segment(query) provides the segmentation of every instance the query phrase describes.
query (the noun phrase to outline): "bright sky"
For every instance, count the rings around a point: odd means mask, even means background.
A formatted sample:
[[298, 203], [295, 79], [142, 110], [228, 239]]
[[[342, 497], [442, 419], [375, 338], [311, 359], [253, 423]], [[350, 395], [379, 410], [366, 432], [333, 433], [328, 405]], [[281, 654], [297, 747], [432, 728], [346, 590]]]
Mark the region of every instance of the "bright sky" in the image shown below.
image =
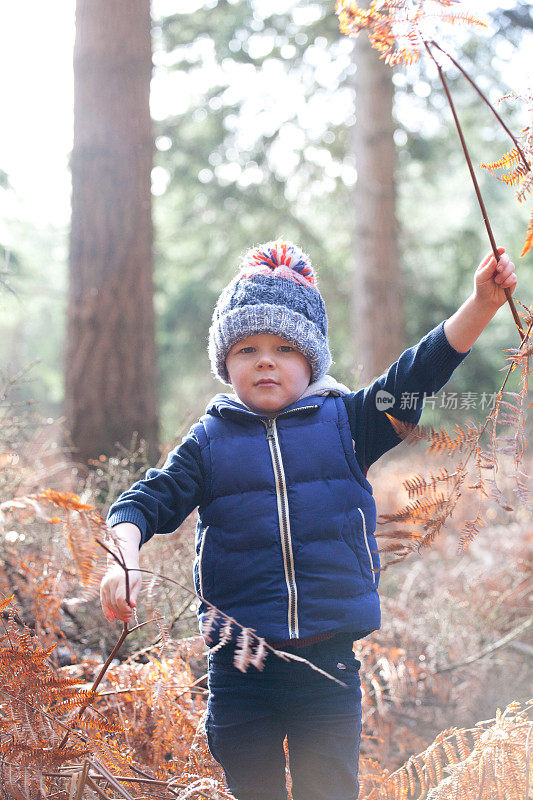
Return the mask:
[[[7, 172], [15, 192], [15, 206], [12, 198], [6, 203], [5, 193], [0, 191], [0, 217], [7, 214], [30, 220], [37, 225], [62, 225], [68, 223], [70, 198], [69, 154], [72, 144], [72, 105], [73, 99], [72, 58], [75, 0], [16, 0], [2, 3], [0, 10], [0, 62], [2, 110], [2, 124], [0, 128], [0, 170]], [[154, 15], [182, 11], [191, 11], [203, 4], [201, 0], [152, 0]], [[514, 74], [508, 78], [517, 89], [526, 86], [527, 65], [531, 60], [531, 44], [516, 55]], [[168, 92], [168, 84], [155, 77], [153, 95], [153, 111], [158, 116], [163, 115], [166, 105], [170, 112], [173, 92]], [[493, 0], [469, 0], [467, 9], [482, 13], [496, 6], [513, 6], [512, 0], [497, 3]], [[292, 0], [256, 0], [257, 5], [265, 5], [265, 9], [281, 11], [292, 5]]]

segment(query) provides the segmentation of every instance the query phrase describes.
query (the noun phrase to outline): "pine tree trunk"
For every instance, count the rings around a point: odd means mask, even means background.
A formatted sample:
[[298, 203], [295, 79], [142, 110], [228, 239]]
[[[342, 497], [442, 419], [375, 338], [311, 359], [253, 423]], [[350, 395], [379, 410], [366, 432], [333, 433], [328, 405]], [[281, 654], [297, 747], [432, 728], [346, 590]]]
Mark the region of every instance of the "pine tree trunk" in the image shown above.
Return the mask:
[[354, 190], [354, 227], [353, 248], [355, 263], [351, 311], [353, 340], [355, 348], [355, 367], [363, 384], [380, 374], [401, 354], [405, 344], [405, 328], [401, 274], [399, 269], [398, 236], [395, 208], [395, 188], [394, 177], [395, 155], [392, 112], [393, 94], [392, 71], [371, 47], [365, 33], [356, 39], [355, 60], [356, 122], [352, 129], [352, 151], [356, 161], [357, 180]]
[[76, 9], [74, 142], [71, 164], [73, 181], [68, 324], [65, 358], [65, 413], [73, 442], [82, 461], [116, 451], [115, 443], [130, 444], [134, 431], [148, 441], [151, 455], [156, 455], [158, 421], [156, 394], [157, 376], [154, 326], [152, 260], [151, 177], [153, 142], [149, 105], [151, 71], [150, 0], [78, 0]]

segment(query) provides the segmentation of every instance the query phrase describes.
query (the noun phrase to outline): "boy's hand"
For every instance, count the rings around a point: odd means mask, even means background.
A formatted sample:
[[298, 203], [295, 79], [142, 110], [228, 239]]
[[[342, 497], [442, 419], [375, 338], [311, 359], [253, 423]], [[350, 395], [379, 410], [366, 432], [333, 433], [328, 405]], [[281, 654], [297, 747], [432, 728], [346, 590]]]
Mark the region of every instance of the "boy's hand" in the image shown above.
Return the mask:
[[491, 320], [497, 311], [506, 301], [505, 289], [513, 292], [517, 284], [517, 278], [514, 271], [515, 267], [503, 248], [498, 248], [499, 260], [497, 264], [493, 253], [487, 254], [480, 264], [475, 273], [473, 293], [449, 319], [445, 320], [444, 327], [444, 332], [451, 346], [459, 353], [466, 353], [472, 346]]
[[112, 555], [108, 557], [108, 570], [101, 581], [100, 590], [100, 596], [102, 608], [104, 615], [109, 622], [113, 622], [115, 617], [124, 622], [128, 622], [132, 615], [132, 609], [136, 607], [136, 601], [142, 582], [139, 567], [139, 549], [142, 535], [140, 529], [132, 523], [124, 522], [113, 527], [110, 548], [120, 554], [120, 559], [129, 570], [130, 605], [126, 600], [126, 585], [124, 569], [112, 559]]
[[126, 598], [125, 570], [117, 564], [110, 567], [102, 579], [100, 587], [100, 594], [101, 604], [104, 615], [109, 622], [113, 622], [115, 618], [128, 623], [136, 606], [137, 597], [142, 583], [140, 571], [134, 571], [134, 565], [128, 564], [130, 568], [129, 575], [130, 604], [128, 605]]
[[515, 273], [515, 266], [506, 253], [504, 248], [498, 248], [500, 259], [497, 264], [493, 252], [486, 255], [475, 272], [474, 283], [474, 295], [476, 299], [487, 305], [497, 309], [506, 303], [505, 289], [509, 289], [512, 294], [517, 284], [517, 277]]

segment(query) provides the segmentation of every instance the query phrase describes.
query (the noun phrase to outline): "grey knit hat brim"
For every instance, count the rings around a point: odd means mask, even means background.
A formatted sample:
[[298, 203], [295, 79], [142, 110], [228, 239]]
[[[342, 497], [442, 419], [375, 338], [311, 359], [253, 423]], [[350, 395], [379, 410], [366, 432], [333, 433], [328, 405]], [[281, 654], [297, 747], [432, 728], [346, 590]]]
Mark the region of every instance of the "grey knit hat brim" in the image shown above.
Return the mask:
[[301, 314], [281, 305], [257, 303], [243, 306], [227, 311], [214, 322], [210, 328], [208, 349], [213, 373], [224, 383], [230, 383], [225, 361], [232, 347], [239, 341], [250, 336], [264, 333], [278, 335], [291, 343], [305, 356], [311, 367], [311, 381], [317, 381], [326, 374], [332, 362], [327, 339], [317, 328], [315, 324]]

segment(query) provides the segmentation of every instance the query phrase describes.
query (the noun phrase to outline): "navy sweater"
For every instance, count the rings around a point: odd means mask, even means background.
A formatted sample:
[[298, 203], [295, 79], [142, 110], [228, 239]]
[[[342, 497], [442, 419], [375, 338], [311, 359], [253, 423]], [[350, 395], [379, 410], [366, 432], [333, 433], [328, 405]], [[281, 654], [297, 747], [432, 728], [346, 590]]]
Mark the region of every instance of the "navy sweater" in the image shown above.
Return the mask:
[[[458, 353], [447, 340], [442, 323], [424, 336], [418, 344], [406, 350], [388, 370], [367, 387], [343, 396], [343, 401], [346, 407], [357, 460], [364, 475], [375, 461], [401, 441], [389, 421], [385, 412], [405, 422], [418, 423], [422, 412], [424, 395], [429, 396], [439, 391], [449, 380], [455, 369], [470, 352]], [[157, 533], [172, 533], [202, 501], [205, 483], [199, 444], [194, 435], [189, 433], [178, 446], [171, 451], [161, 469], [148, 469], [145, 479], [136, 483], [119, 497], [109, 510], [107, 524], [111, 527], [123, 522], [133, 523], [141, 530], [141, 545]], [[407, 401], [401, 409], [402, 398]]]

